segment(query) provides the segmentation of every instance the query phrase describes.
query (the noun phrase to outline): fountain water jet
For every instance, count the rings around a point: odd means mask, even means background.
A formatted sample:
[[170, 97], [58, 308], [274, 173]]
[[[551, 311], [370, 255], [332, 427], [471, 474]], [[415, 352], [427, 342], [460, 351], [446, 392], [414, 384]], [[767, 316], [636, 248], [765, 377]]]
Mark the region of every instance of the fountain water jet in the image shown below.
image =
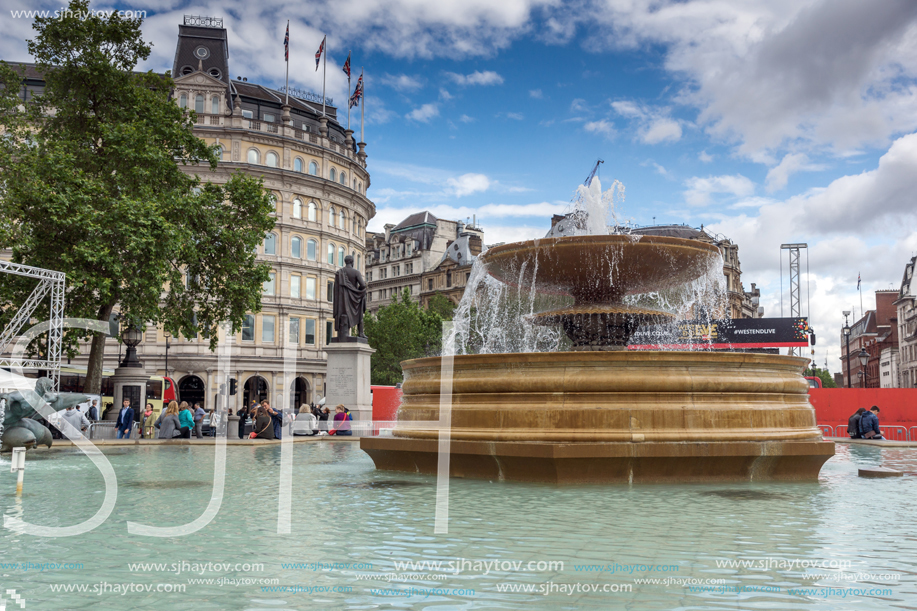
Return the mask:
[[[669, 321], [675, 316], [667, 310], [639, 305], [636, 295], [665, 292], [707, 276], [721, 261], [717, 246], [693, 240], [607, 233], [607, 216], [578, 208], [552, 237], [495, 247], [482, 254], [460, 309], [455, 333], [469, 339], [468, 309], [476, 283], [496, 292], [511, 290], [530, 295], [527, 307], [514, 310], [531, 327], [561, 326], [573, 346], [567, 351], [494, 353], [461, 354], [453, 358], [450, 474], [461, 477], [566, 483], [686, 482], [817, 479], [820, 468], [834, 453], [834, 444], [823, 440], [808, 398], [808, 385], [802, 375], [808, 359], [776, 355], [728, 352], [625, 351], [627, 340], [638, 326]], [[404, 398], [392, 438], [363, 438], [360, 443], [379, 469], [437, 473], [438, 432], [428, 425], [440, 417], [441, 357], [405, 361]], [[561, 308], [534, 312], [535, 295], [567, 299]], [[580, 198], [595, 206], [600, 188], [596, 182]], [[539, 334], [543, 347], [560, 346], [559, 335]], [[504, 346], [510, 342], [498, 332], [487, 337]], [[604, 233], [596, 233], [594, 218], [600, 218]]]

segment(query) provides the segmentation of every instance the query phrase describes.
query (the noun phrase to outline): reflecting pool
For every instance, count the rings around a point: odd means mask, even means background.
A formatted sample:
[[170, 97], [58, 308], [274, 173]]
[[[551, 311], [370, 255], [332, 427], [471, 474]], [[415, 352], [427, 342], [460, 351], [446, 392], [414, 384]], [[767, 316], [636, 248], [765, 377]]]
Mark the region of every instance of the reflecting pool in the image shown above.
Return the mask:
[[[118, 502], [109, 520], [88, 534], [65, 538], [42, 538], [0, 531], [0, 595], [14, 589], [30, 609], [406, 609], [809, 609], [816, 610], [917, 608], [917, 489], [917, 449], [839, 445], [817, 483], [566, 487], [451, 480], [448, 535], [434, 535], [435, 476], [378, 472], [355, 442], [301, 443], [293, 446], [292, 534], [277, 535], [281, 446], [229, 446], [225, 497], [216, 519], [195, 534], [172, 538], [154, 538], [128, 534], [126, 521], [166, 527], [190, 522], [202, 514], [211, 498], [214, 446], [113, 448], [104, 451], [118, 477]], [[38, 524], [66, 527], [94, 516], [104, 497], [103, 477], [91, 462], [75, 449], [29, 452], [23, 497], [17, 499], [7, 454], [0, 461], [0, 499], [4, 514]], [[861, 466], [887, 466], [907, 472], [904, 478], [864, 479], [856, 477]]]

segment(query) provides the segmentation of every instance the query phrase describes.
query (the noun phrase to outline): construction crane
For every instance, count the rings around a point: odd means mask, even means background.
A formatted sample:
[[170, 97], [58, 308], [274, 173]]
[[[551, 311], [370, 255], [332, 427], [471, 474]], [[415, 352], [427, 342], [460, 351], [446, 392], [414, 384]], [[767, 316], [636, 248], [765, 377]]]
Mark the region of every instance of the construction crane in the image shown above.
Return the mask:
[[592, 170], [589, 174], [584, 182], [584, 186], [589, 187], [598, 170], [600, 164], [604, 163], [604, 160], [598, 159], [595, 165]]

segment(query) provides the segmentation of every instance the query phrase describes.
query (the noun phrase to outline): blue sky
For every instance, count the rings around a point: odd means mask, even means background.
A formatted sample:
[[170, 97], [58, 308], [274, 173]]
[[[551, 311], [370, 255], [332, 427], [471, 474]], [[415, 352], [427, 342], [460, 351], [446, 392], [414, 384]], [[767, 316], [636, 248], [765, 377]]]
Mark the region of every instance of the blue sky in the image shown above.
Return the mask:
[[[860, 309], [855, 278], [862, 273], [866, 309], [875, 303], [871, 291], [898, 287], [906, 261], [917, 252], [915, 221], [917, 174], [917, 3], [907, 0], [749, 0], [745, 2], [641, 0], [504, 0], [339, 0], [335, 2], [250, 3], [233, 0], [195, 4], [174, 0], [136, 1], [115, 7], [147, 11], [144, 35], [156, 45], [146, 69], [170, 69], [179, 25], [184, 14], [222, 16], [229, 31], [232, 73], [275, 86], [283, 84], [283, 29], [291, 19], [291, 85], [321, 91], [321, 72], [315, 73], [313, 55], [324, 33], [329, 37], [328, 93], [339, 101], [346, 98], [346, 80], [339, 68], [350, 48], [353, 65], [367, 71], [366, 139], [372, 183], [369, 195], [379, 210], [370, 230], [424, 208], [449, 219], [476, 215], [490, 243], [542, 236], [552, 214], [562, 212], [598, 157], [605, 160], [599, 176], [606, 187], [616, 178], [626, 186], [626, 199], [618, 213], [634, 222], [703, 225], [738, 242], [745, 286], [758, 283], [767, 315], [780, 315], [779, 245], [784, 242], [810, 243], [811, 322], [819, 333], [816, 361], [836, 372], [841, 309]], [[24, 61], [28, 20], [0, 19], [0, 57]], [[59, 8], [60, 2], [37, 3], [3, 0], [4, 10]]]

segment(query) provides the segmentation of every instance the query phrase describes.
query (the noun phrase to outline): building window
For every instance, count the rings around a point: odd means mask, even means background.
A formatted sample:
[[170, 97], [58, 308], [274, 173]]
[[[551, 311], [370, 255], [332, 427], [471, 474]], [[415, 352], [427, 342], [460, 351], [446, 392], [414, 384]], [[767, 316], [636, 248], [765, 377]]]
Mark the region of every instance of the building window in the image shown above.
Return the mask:
[[338, 252], [338, 266], [342, 268], [345, 264], [345, 251], [343, 247], [339, 247]]
[[316, 296], [316, 279], [313, 277], [307, 277], [306, 282], [306, 299], [311, 300], [315, 300]]
[[276, 255], [276, 235], [272, 233], [268, 233], [265, 237], [263, 246], [263, 250], [264, 254], [269, 255]]
[[451, 287], [452, 285], [452, 276], [451, 272], [447, 272], [446, 277], [446, 287]]
[[291, 275], [291, 298], [299, 299], [301, 296], [301, 276], [297, 275]]
[[272, 123], [275, 122], [275, 118], [273, 114], [264, 114], [263, 116], [263, 120], [268, 123]]
[[353, 189], [356, 190], [357, 188], [357, 182], [355, 178], [353, 180]]
[[313, 239], [309, 239], [307, 242], [307, 259], [310, 261], [315, 261], [317, 254], [317, 242]]
[[187, 95], [183, 93], [180, 97], [179, 100], [179, 105], [181, 109], [187, 108]]
[[359, 270], [361, 267], [361, 255], [359, 254], [357, 254], [355, 264], [356, 262], [356, 268]]
[[214, 153], [219, 160], [222, 160], [223, 151], [223, 147], [220, 145], [216, 145], [215, 150], [214, 148]]
[[336, 217], [336, 213], [334, 207], [332, 206], [329, 210], [329, 225], [332, 227], [336, 226], [335, 225]]
[[346, 173], [343, 171], [341, 171], [339, 180], [340, 184], [346, 186]]
[[305, 319], [305, 343], [309, 345], [315, 345], [315, 319]]
[[393, 266], [392, 267], [392, 273], [393, 277], [396, 277], [400, 275], [400, 265], [395, 265]]
[[242, 341], [254, 341], [255, 331], [254, 329], [255, 325], [255, 320], [254, 316], [250, 314], [246, 314], [243, 321], [241, 332], [241, 337]]
[[335, 181], [336, 179], [336, 172], [334, 168], [332, 167], [330, 170], [330, 179], [331, 181]]
[[314, 222], [317, 220], [317, 208], [315, 202], [309, 202], [308, 207], [307, 220]]
[[262, 315], [262, 343], [273, 343], [275, 336], [275, 317], [272, 315]]
[[372, 271], [368, 271], [367, 274], [367, 282], [371, 282], [372, 280]]
[[195, 98], [195, 112], [200, 114], [204, 113], [204, 95], [198, 94]]
[[312, 175], [317, 175], [318, 173], [318, 168], [317, 164], [313, 161], [311, 161], [309, 165], [309, 174]]
[[289, 342], [292, 344], [299, 344], [300, 340], [300, 319], [296, 317], [291, 317], [289, 327]]
[[326, 300], [329, 302], [333, 302], [334, 286], [334, 282], [328, 280], [326, 290]]
[[363, 189], [362, 191], [362, 183], [359, 183], [358, 192], [362, 193]]
[[335, 246], [333, 243], [329, 243], [327, 250], [327, 262], [332, 265], [334, 264], [334, 260]]
[[346, 212], [343, 210], [341, 210], [339, 217], [338, 223], [338, 227], [343, 230], [344, 229], [346, 229]]
[[215, 96], [212, 97], [211, 112], [213, 114], [219, 114], [219, 98]]
[[264, 294], [271, 296], [275, 295], [275, 291], [276, 273], [271, 271], [270, 276], [268, 281], [264, 282], [263, 289]]
[[253, 119], [253, 111], [249, 110], [244, 110], [243, 108], [242, 113], [243, 118], [252, 119]]
[[431, 291], [433, 290], [433, 279], [428, 279], [428, 290]]
[[272, 152], [268, 152], [266, 156], [266, 165], [270, 167], [277, 167], [278, 163], [278, 157], [276, 153]]
[[260, 164], [260, 153], [255, 149], [249, 149], [248, 154], [248, 163], [253, 164]]
[[302, 219], [302, 209], [303, 205], [301, 199], [295, 199], [293, 205], [293, 218], [298, 219]]
[[330, 339], [332, 338], [333, 330], [333, 324], [330, 320], [326, 322], [326, 338], [325, 345], [330, 344]]
[[301, 173], [303, 170], [303, 162], [301, 158], [296, 158], [294, 161], [294, 171], [297, 172]]
[[302, 239], [298, 237], [293, 237], [291, 241], [291, 256], [298, 259], [302, 257]]

